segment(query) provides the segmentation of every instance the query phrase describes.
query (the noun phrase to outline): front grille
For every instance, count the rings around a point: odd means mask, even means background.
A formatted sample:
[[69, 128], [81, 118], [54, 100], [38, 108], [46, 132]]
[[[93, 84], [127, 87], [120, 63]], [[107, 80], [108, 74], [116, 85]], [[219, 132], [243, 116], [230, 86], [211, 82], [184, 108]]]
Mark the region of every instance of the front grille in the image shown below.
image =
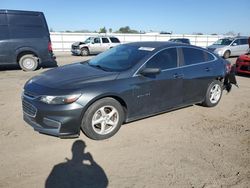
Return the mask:
[[26, 96], [26, 97], [34, 99], [35, 98], [38, 96], [37, 94], [25, 91], [24, 92], [24, 96]]
[[79, 49], [79, 46], [72, 45], [71, 48], [74, 49]]
[[239, 68], [244, 71], [249, 71], [250, 70], [250, 66], [249, 66], [244, 65]]
[[24, 100], [22, 100], [22, 102], [23, 112], [28, 115], [32, 117], [35, 117], [37, 112], [37, 110], [33, 105], [28, 102]]
[[209, 51], [214, 52], [215, 48], [208, 48]]

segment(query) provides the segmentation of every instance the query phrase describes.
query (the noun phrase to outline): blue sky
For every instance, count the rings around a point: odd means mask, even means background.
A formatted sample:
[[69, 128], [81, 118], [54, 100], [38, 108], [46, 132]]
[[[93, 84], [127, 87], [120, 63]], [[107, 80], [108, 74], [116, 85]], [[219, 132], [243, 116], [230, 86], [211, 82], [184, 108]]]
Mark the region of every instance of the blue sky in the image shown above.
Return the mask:
[[154, 31], [172, 31], [177, 34], [190, 34], [200, 32], [205, 34], [209, 34], [213, 33], [222, 34], [232, 31], [244, 35], [250, 35], [250, 0], [136, 0], [126, 0], [122, 1], [114, 0], [74, 0], [70, 1], [48, 0], [0, 0], [0, 9], [15, 9], [40, 11], [44, 12], [48, 23], [49, 27], [56, 31], [75, 30], [80, 30], [85, 29], [98, 31], [101, 27], [111, 28], [115, 31], [124, 26], [129, 26], [133, 29], [145, 31], [153, 30]]

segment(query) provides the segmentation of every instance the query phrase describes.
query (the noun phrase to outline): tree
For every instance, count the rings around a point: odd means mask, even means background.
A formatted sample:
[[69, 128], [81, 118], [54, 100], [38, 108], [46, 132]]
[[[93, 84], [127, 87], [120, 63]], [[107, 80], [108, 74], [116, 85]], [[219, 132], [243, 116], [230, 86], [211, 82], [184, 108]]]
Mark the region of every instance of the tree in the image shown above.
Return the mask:
[[232, 36], [236, 36], [236, 34], [232, 31], [228, 31], [230, 32], [225, 33], [225, 35]]
[[109, 28], [109, 33], [112, 33], [112, 28]]
[[120, 33], [140, 33], [136, 30], [129, 29], [131, 28], [128, 26], [124, 26], [126, 27], [122, 27], [117, 31], [115, 32]]
[[102, 28], [100, 28], [99, 33], [107, 33], [107, 29], [104, 27]]

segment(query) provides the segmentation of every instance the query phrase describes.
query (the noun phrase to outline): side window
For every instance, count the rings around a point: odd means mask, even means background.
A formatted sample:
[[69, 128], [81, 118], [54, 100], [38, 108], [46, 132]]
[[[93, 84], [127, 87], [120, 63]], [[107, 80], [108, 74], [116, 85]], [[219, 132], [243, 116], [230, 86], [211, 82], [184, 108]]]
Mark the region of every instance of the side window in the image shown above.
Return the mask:
[[102, 38], [102, 43], [109, 43], [109, 42], [108, 38]]
[[[185, 66], [186, 65], [190, 65], [199, 63], [204, 62], [208, 61], [207, 60], [206, 56], [206, 52], [202, 50], [193, 48], [182, 48], [184, 59]], [[210, 57], [211, 59], [211, 56]]]
[[94, 38], [94, 43], [100, 43], [100, 38]]
[[114, 37], [110, 37], [111, 42], [114, 43], [120, 43], [119, 39]]
[[248, 40], [246, 39], [240, 39], [240, 43], [241, 45], [245, 45], [248, 44]]
[[5, 13], [0, 13], [0, 25], [7, 25], [7, 18]]
[[236, 39], [233, 43], [233, 45], [236, 44], [236, 45], [240, 45], [240, 39]]
[[43, 18], [39, 15], [22, 14], [8, 14], [9, 23], [10, 25], [27, 26], [34, 26], [45, 27], [43, 22]]
[[159, 68], [163, 70], [166, 69], [173, 68], [177, 67], [177, 52], [176, 48], [172, 48], [161, 51], [157, 54], [147, 62], [146, 67], [149, 68]]
[[4, 14], [0, 13], [0, 40], [8, 39], [9, 37], [8, 27], [6, 14]]

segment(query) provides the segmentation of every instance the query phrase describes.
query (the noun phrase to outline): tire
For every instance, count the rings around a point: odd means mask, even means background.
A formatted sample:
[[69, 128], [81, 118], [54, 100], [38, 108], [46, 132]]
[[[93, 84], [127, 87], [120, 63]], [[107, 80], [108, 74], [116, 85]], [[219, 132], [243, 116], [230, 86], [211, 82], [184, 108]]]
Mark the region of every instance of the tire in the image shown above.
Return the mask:
[[228, 49], [224, 54], [223, 57], [224, 59], [228, 59], [229, 58], [231, 53], [230, 52]]
[[79, 55], [84, 56], [88, 56], [89, 54], [89, 50], [86, 48], [82, 48], [81, 50], [81, 54]]
[[26, 54], [28, 55], [23, 55], [19, 60], [19, 62], [18, 62], [20, 66], [23, 71], [33, 71], [37, 69], [38, 65], [38, 58], [36, 57], [32, 54]]
[[216, 106], [219, 102], [221, 98], [223, 90], [221, 81], [215, 80], [208, 86], [206, 94], [205, 99], [202, 104], [204, 106], [208, 107], [212, 107]]
[[124, 112], [123, 108], [119, 102], [112, 98], [104, 98], [97, 101], [90, 106], [85, 113], [82, 120], [81, 126], [82, 130], [85, 134], [87, 136], [92, 139], [97, 140], [101, 140], [109, 138], [116, 134], [120, 128], [124, 120]]

